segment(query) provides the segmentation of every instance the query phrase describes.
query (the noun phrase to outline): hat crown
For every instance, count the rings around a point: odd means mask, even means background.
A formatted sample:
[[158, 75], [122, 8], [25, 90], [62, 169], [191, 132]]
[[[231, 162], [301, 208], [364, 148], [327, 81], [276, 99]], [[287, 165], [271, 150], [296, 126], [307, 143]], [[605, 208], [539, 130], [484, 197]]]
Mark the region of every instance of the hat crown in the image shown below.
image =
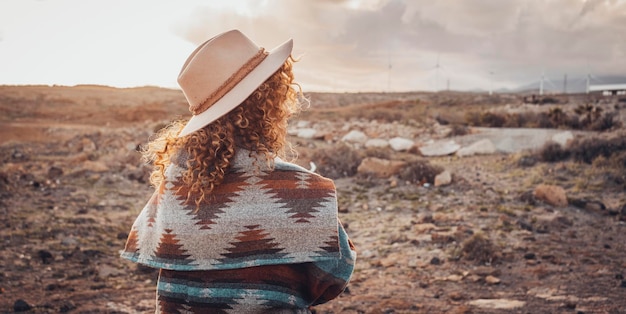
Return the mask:
[[263, 50], [238, 30], [232, 30], [214, 37], [201, 44], [187, 59], [178, 76], [178, 81], [193, 113], [197, 114], [207, 109], [223, 95], [229, 91], [233, 84], [237, 83], [237, 76], [244, 76], [259, 63], [264, 55], [258, 56]]

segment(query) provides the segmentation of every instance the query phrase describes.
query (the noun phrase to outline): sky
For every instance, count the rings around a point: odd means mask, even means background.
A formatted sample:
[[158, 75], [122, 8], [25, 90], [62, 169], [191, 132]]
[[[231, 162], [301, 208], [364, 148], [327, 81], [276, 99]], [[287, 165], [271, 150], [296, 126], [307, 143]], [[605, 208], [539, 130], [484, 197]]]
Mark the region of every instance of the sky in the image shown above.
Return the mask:
[[493, 90], [516, 87], [538, 81], [542, 76], [548, 80], [561, 80], [566, 75], [570, 81], [614, 75], [626, 76], [626, 0], [270, 0], [230, 0], [226, 1], [182, 0], [0, 0], [0, 85], [46, 84], [55, 85], [99, 84], [118, 87], [155, 86], [178, 88], [176, 78], [183, 63], [196, 46], [219, 33], [236, 28], [241, 30], [260, 46], [270, 50], [290, 38], [294, 40], [294, 55], [300, 59], [294, 67], [296, 79], [305, 91], [354, 92], [379, 91]]

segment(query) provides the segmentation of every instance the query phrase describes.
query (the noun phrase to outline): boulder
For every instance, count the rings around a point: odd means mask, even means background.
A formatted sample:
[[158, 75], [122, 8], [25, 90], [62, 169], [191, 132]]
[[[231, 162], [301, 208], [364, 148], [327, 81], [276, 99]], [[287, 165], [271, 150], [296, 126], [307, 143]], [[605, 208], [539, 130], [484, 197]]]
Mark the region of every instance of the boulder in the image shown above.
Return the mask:
[[301, 128], [303, 129], [298, 129], [296, 134], [295, 135], [299, 138], [308, 139], [312, 139], [316, 138], [318, 131], [312, 128]]
[[430, 157], [451, 155], [457, 151], [462, 147], [453, 140], [447, 140], [445, 141], [441, 141], [420, 147], [419, 148], [420, 153], [424, 156]]
[[387, 178], [393, 175], [397, 174], [406, 166], [406, 162], [402, 161], [389, 160], [372, 157], [367, 158], [363, 159], [357, 169], [357, 172], [361, 174], [370, 174], [380, 178]]
[[360, 131], [356, 130], [352, 130], [342, 137], [342, 141], [346, 142], [355, 143], [365, 143], [368, 139], [367, 135], [364, 133]]
[[536, 187], [533, 194], [536, 198], [545, 202], [546, 203], [555, 207], [566, 207], [568, 204], [568, 202], [565, 191], [562, 187], [559, 186], [542, 184]]
[[449, 185], [452, 181], [452, 177], [450, 172], [446, 170], [444, 171], [436, 176], [435, 175], [434, 181], [434, 185], [437, 186], [442, 186]]
[[387, 140], [381, 139], [370, 139], [365, 142], [365, 147], [368, 148], [384, 148], [389, 146], [390, 144]]
[[496, 309], [512, 309], [519, 308], [525, 306], [525, 302], [516, 300], [504, 299], [479, 299], [475, 300], [469, 301], [469, 305], [481, 308]]
[[472, 144], [466, 147], [460, 148], [456, 153], [457, 155], [462, 157], [464, 156], [468, 156], [488, 154], [492, 154], [496, 152], [496, 148], [494, 144], [488, 139], [483, 139]]
[[411, 149], [415, 144], [413, 140], [405, 138], [400, 137], [396, 137], [389, 140], [389, 144], [394, 151], [407, 151]]

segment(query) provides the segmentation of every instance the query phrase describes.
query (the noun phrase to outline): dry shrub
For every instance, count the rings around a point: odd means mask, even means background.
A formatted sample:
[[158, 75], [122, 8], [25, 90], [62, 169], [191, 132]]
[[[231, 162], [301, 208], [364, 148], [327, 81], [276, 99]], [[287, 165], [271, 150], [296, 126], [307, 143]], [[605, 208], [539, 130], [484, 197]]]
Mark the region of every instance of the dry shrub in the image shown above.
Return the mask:
[[363, 158], [358, 152], [357, 150], [346, 144], [341, 143], [335, 146], [315, 151], [312, 155], [312, 161], [316, 163], [318, 171], [323, 176], [334, 179], [353, 176], [357, 173], [357, 169]]
[[617, 112], [606, 112], [599, 118], [590, 124], [588, 128], [595, 131], [602, 131], [609, 130], [613, 128], [621, 127], [621, 123], [617, 119], [618, 115]]
[[592, 138], [581, 140], [574, 140], [568, 147], [570, 152], [574, 160], [591, 164], [596, 158], [601, 156], [606, 158], [610, 158], [615, 154], [618, 159], [622, 152], [626, 151], [626, 138], [622, 136], [617, 137], [608, 139], [598, 138]]
[[446, 136], [450, 137], [457, 136], [461, 136], [469, 134], [470, 132], [469, 128], [467, 126], [459, 124], [452, 124], [450, 133]]
[[507, 120], [507, 116], [504, 114], [490, 112], [486, 112], [481, 115], [481, 121], [483, 126], [492, 127], [503, 127], [505, 123]]
[[496, 259], [497, 255], [497, 249], [493, 243], [484, 235], [480, 233], [477, 233], [462, 243], [462, 249], [463, 255], [467, 260], [474, 261], [480, 264], [489, 264], [493, 263]]
[[570, 155], [570, 152], [564, 149], [561, 145], [557, 143], [552, 141], [548, 141], [541, 148], [538, 153], [540, 160], [547, 162], [553, 162], [562, 161], [568, 159]]
[[428, 160], [418, 159], [413, 161], [408, 162], [404, 169], [399, 173], [399, 177], [403, 180], [408, 181], [414, 183], [429, 183], [433, 184], [436, 176], [444, 170], [442, 167], [430, 164]]

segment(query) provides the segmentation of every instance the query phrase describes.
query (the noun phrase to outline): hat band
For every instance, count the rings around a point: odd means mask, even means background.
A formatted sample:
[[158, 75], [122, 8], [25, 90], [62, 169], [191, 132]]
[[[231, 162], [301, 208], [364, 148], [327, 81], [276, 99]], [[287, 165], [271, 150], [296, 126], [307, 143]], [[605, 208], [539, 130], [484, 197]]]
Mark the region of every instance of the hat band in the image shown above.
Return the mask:
[[204, 101], [196, 105], [190, 106], [190, 110], [195, 116], [205, 111], [215, 103], [227, 93], [255, 68], [263, 61], [268, 54], [263, 47], [260, 50], [225, 81]]

